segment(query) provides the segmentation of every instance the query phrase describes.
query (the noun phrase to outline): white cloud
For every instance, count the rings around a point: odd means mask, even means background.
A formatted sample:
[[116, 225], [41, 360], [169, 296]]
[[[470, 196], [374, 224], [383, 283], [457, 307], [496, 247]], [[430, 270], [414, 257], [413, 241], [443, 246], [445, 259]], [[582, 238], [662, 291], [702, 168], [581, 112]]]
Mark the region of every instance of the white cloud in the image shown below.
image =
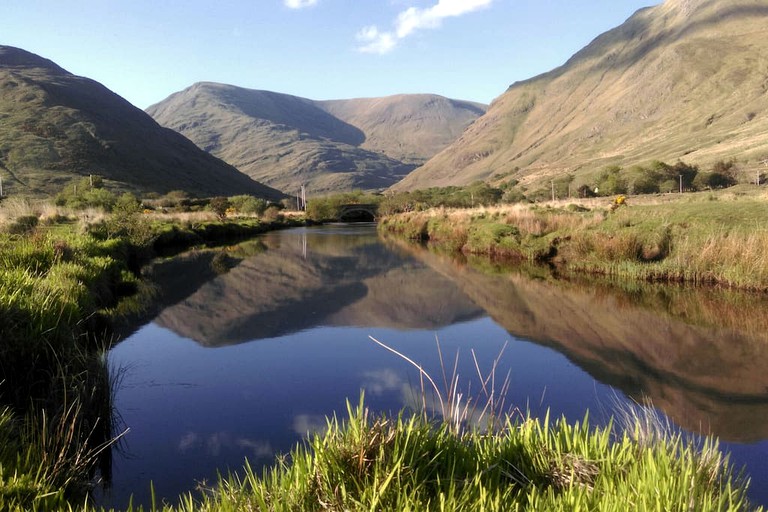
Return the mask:
[[291, 9], [301, 9], [313, 6], [317, 4], [318, 0], [284, 0], [284, 5]]
[[461, 16], [490, 6], [494, 0], [439, 0], [436, 4], [428, 8], [411, 7], [398, 14], [393, 31], [381, 31], [375, 26], [364, 27], [357, 35], [357, 40], [363, 44], [357, 49], [364, 53], [373, 53], [384, 54], [394, 49], [398, 41], [421, 29], [432, 29], [440, 27], [443, 19]]
[[392, 50], [396, 44], [395, 36], [391, 33], [381, 33], [376, 26], [368, 26], [359, 31], [356, 37], [358, 41], [362, 43], [358, 50], [364, 53], [370, 53], [385, 54]]
[[305, 414], [299, 414], [294, 417], [292, 429], [296, 433], [300, 435], [307, 435], [322, 434], [326, 432], [328, 427], [328, 423], [325, 416]]

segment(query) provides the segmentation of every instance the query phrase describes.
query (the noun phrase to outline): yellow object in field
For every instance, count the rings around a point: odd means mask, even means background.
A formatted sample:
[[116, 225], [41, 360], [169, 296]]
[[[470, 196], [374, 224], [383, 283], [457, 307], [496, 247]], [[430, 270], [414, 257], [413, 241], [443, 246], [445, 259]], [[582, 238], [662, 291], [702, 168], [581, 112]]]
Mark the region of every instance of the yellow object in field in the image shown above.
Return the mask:
[[626, 197], [623, 195], [618, 195], [612, 202], [610, 207], [611, 211], [614, 211], [621, 206], [626, 205]]

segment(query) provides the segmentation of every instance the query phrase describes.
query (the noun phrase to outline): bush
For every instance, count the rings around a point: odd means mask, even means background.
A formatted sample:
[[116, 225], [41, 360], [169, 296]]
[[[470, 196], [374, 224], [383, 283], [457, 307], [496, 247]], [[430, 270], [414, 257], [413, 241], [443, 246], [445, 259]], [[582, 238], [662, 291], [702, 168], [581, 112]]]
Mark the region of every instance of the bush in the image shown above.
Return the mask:
[[642, 169], [642, 174], [633, 181], [632, 186], [632, 192], [635, 194], [651, 194], [660, 192], [660, 174], [654, 171]]
[[508, 188], [504, 193], [501, 199], [502, 203], [516, 203], [523, 202], [527, 200], [525, 194], [517, 188]]
[[185, 210], [191, 205], [191, 200], [189, 194], [182, 190], [175, 190], [169, 192], [160, 198], [158, 203], [160, 207], [171, 208], [179, 208]]
[[603, 196], [624, 194], [628, 193], [628, 186], [626, 180], [621, 174], [622, 168], [618, 166], [608, 166], [598, 175], [596, 187], [597, 194]]
[[143, 216], [143, 208], [141, 204], [133, 194], [125, 193], [117, 199], [112, 211], [112, 214], [106, 224], [107, 230], [107, 235], [111, 237], [126, 236], [133, 245], [140, 247], [145, 246], [151, 239], [153, 235], [149, 222]]
[[55, 197], [54, 202], [57, 206], [65, 206], [74, 209], [99, 208], [105, 211], [110, 211], [114, 205], [117, 198], [115, 194], [103, 188], [103, 183], [100, 177], [95, 176], [88, 178], [83, 178], [77, 182], [66, 187]]
[[272, 222], [280, 220], [282, 215], [280, 209], [276, 206], [270, 206], [264, 211], [263, 218], [267, 221]]
[[226, 217], [227, 211], [230, 206], [229, 200], [225, 197], [219, 196], [211, 199], [209, 203], [209, 207], [217, 216], [220, 220], [224, 220]]
[[711, 172], [707, 173], [698, 173], [693, 182], [693, 186], [697, 190], [714, 189], [730, 187], [736, 184], [736, 180], [729, 175], [716, 172]]
[[11, 234], [27, 234], [33, 231], [37, 227], [39, 220], [37, 216], [33, 215], [25, 215], [17, 218], [13, 223], [8, 226], [8, 232]]
[[229, 201], [230, 206], [237, 212], [243, 214], [251, 214], [259, 216], [263, 215], [269, 205], [266, 200], [249, 195], [239, 195], [230, 198]]

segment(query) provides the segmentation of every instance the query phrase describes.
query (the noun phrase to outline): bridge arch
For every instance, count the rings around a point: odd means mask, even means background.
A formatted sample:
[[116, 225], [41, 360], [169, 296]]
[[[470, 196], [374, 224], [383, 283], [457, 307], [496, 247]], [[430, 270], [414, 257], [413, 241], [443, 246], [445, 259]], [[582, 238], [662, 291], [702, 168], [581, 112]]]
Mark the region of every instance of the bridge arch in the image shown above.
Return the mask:
[[349, 204], [347, 205], [342, 205], [339, 210], [339, 220], [343, 222], [375, 222], [377, 219], [377, 205], [373, 204]]

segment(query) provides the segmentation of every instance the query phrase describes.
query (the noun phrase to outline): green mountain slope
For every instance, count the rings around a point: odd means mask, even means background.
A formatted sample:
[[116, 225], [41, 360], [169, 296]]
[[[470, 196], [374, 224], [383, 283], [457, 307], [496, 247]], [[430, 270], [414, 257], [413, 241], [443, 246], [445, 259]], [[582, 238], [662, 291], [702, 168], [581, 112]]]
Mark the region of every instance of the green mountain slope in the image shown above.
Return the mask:
[[59, 191], [66, 182], [90, 174], [101, 175], [108, 185], [142, 192], [154, 191], [162, 193], [178, 189], [202, 196], [245, 193], [277, 198], [282, 194], [250, 179], [222, 161], [202, 151], [178, 133], [160, 126], [145, 113], [95, 81], [73, 75], [50, 61], [20, 49], [0, 45], [0, 168], [5, 194], [50, 194]]
[[147, 112], [162, 125], [180, 132], [205, 150], [228, 162], [250, 177], [287, 192], [294, 192], [304, 183], [312, 193], [332, 192], [354, 189], [380, 189], [390, 186], [455, 139], [458, 134], [484, 111], [484, 106], [430, 95], [398, 96], [386, 98], [328, 101], [321, 102], [273, 92], [246, 89], [229, 85], [203, 82], [195, 84], [148, 108]]
[[547, 180], [567, 172], [585, 177], [606, 165], [632, 166], [656, 159], [671, 162], [681, 159], [688, 163], [708, 165], [722, 159], [735, 158], [747, 168], [762, 165], [768, 153], [768, 0], [669, 0], [658, 6], [640, 10], [619, 27], [601, 35], [562, 66], [550, 72], [511, 86], [457, 141], [394, 187], [402, 190], [437, 185], [466, 184], [479, 179], [494, 181], [512, 176], [524, 183]]

